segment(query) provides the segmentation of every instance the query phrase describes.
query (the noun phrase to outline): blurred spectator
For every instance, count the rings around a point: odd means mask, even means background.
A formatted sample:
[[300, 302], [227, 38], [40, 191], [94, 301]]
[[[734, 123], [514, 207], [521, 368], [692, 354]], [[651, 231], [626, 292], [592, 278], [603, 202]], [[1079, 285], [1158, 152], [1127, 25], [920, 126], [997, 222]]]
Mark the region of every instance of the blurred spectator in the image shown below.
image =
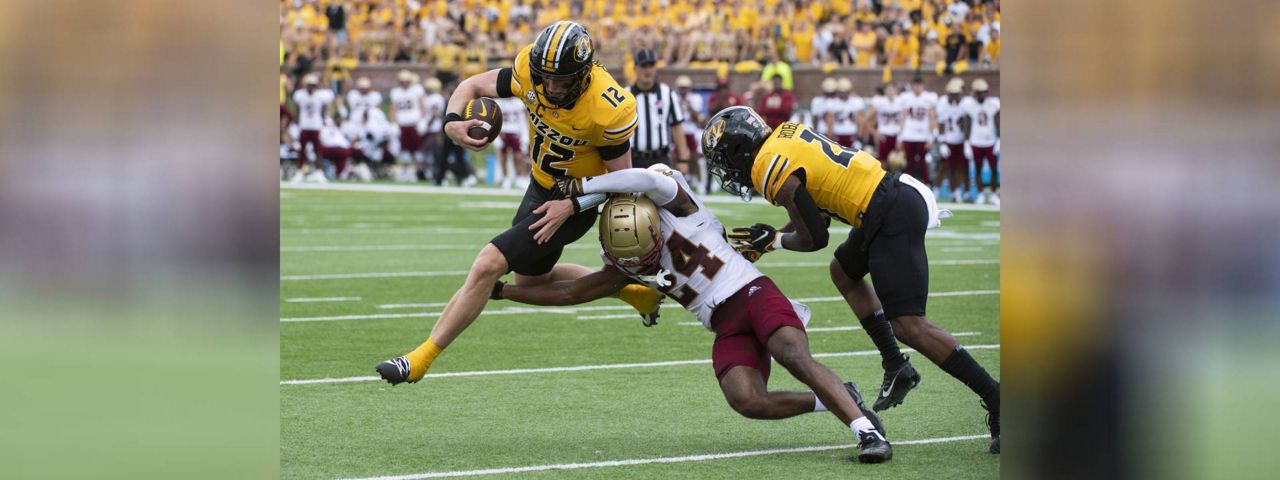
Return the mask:
[[793, 93], [783, 87], [783, 78], [779, 75], [774, 75], [770, 82], [761, 82], [760, 93], [756, 102], [756, 109], [767, 122], [771, 128], [775, 128], [790, 119], [794, 104], [794, 98]]
[[348, 38], [348, 33], [346, 29], [346, 8], [342, 3], [334, 2], [329, 5], [325, 10], [325, 15], [328, 22], [328, 29], [340, 45], [346, 43]]
[[729, 90], [729, 78], [722, 77], [717, 79], [716, 89], [708, 100], [708, 104], [707, 113], [708, 117], [713, 116], [717, 113], [726, 108], [743, 104], [741, 97]]
[[781, 88], [789, 91], [793, 89], [794, 81], [791, 66], [786, 62], [782, 60], [776, 48], [768, 48], [768, 55], [769, 62], [764, 65], [761, 76], [761, 80], [770, 80], [776, 78], [780, 80]]
[[945, 68], [946, 58], [946, 51], [939, 41], [937, 32], [931, 30], [926, 35], [926, 44], [921, 59], [921, 67], [927, 69], [933, 69], [941, 67]]
[[870, 23], [859, 21], [857, 23], [857, 31], [852, 35], [851, 46], [854, 52], [854, 65], [860, 67], [874, 67], [878, 65], [876, 48], [877, 44], [877, 37], [875, 33], [872, 29]]
[[990, 33], [990, 38], [984, 47], [983, 63], [992, 68], [999, 68], [1000, 46], [1000, 33], [998, 29], [992, 29]]

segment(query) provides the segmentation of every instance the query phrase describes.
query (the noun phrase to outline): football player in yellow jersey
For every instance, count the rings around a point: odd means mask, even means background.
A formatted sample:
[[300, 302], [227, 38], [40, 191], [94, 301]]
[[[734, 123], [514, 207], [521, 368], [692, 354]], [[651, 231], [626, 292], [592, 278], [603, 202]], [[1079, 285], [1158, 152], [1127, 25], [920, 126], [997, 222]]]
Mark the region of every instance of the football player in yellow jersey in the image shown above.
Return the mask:
[[[517, 286], [580, 278], [594, 271], [581, 265], [557, 264], [565, 245], [574, 242], [594, 226], [597, 214], [595, 208], [578, 208], [575, 201], [565, 200], [556, 204], [561, 208], [550, 213], [550, 200], [566, 196], [554, 186], [573, 177], [593, 176], [631, 167], [630, 140], [637, 122], [635, 100], [594, 59], [593, 44], [586, 30], [578, 23], [559, 21], [546, 28], [516, 56], [512, 67], [493, 70], [467, 78], [458, 85], [447, 104], [444, 131], [455, 143], [472, 150], [483, 148], [487, 141], [469, 138], [467, 130], [483, 123], [479, 120], [462, 120], [461, 113], [470, 100], [480, 97], [519, 97], [528, 109], [533, 177], [509, 229], [494, 238], [479, 251], [462, 287], [450, 299], [425, 342], [408, 354], [381, 363], [375, 368], [391, 385], [422, 380], [434, 359], [480, 314], [491, 295], [494, 283], [506, 273], [514, 271]], [[661, 293], [642, 285], [628, 285], [618, 292], [618, 297], [635, 307], [649, 325], [656, 319]]]
[[[705, 127], [702, 143], [709, 173], [719, 179], [725, 190], [749, 199], [754, 193], [787, 210], [791, 221], [782, 231], [764, 224], [736, 228], [728, 235], [738, 250], [751, 261], [772, 250], [816, 251], [827, 247], [829, 218], [835, 218], [853, 227], [847, 240], [837, 248], [829, 267], [831, 278], [881, 353], [885, 373], [881, 391], [872, 409], [878, 411], [898, 405], [921, 378], [898, 346], [894, 337], [921, 353], [979, 395], [988, 412], [988, 424], [993, 438], [989, 450], [999, 454], [999, 385], [950, 334], [924, 317], [928, 291], [928, 265], [924, 242], [926, 229], [937, 226], [950, 212], [938, 209], [931, 191], [909, 175], [885, 172], [878, 160], [866, 152], [847, 149], [804, 125], [786, 122], [771, 130], [762, 118], [748, 107], [730, 107], [713, 116]], [[875, 289], [865, 279], [868, 272], [875, 283]]]

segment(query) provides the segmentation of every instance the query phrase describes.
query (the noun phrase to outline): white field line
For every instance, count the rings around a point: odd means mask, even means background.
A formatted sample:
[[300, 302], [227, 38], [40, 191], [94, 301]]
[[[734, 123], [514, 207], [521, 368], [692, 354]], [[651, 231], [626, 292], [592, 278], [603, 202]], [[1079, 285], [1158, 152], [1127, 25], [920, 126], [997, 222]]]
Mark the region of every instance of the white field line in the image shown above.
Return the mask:
[[[333, 245], [280, 247], [280, 252], [337, 252], [360, 251], [424, 251], [453, 250], [478, 251], [485, 245], [481, 244], [404, 244], [402, 245]], [[599, 249], [597, 245], [583, 244], [571, 244], [564, 247], [568, 249]]]
[[979, 252], [984, 250], [984, 247], [964, 246], [957, 247], [943, 247], [939, 250], [942, 252], [952, 253], [965, 252]]
[[[985, 265], [1000, 264], [1000, 259], [956, 259], [954, 260], [934, 260], [929, 262], [929, 266], [946, 266], [969, 265]], [[824, 262], [761, 262], [756, 265], [762, 268], [777, 267], [781, 268], [800, 267], [825, 267], [831, 265], [829, 260]]]
[[[565, 307], [510, 307], [500, 310], [483, 310], [480, 315], [546, 314], [573, 314], [585, 311], [616, 310], [631, 310], [631, 306], [567, 306]], [[414, 312], [395, 314], [360, 314], [333, 316], [281, 318], [280, 322], [302, 322], [352, 320], [410, 318], [433, 317], [439, 315], [443, 312]], [[973, 290], [968, 291], [935, 292], [928, 295], [932, 297], [969, 296], [978, 295], [991, 295], [998, 294], [1000, 290]], [[829, 297], [813, 297], [792, 299], [798, 302], [805, 303], [838, 302], [844, 301], [843, 297], [833, 296]]]
[[577, 317], [577, 320], [589, 320], [608, 319], [631, 318], [636, 318], [639, 316], [636, 314], [610, 314], [608, 315], [597, 315], [581, 316]]
[[[640, 363], [586, 365], [562, 367], [529, 368], [525, 369], [467, 371], [429, 374], [425, 378], [467, 377], [502, 375], [518, 375], [544, 373], [556, 373], [601, 370], [667, 367], [711, 364], [711, 359], [698, 359]], [[280, 385], [301, 385], [381, 381], [379, 376], [360, 376], [353, 377], [288, 380], [281, 381]], [[823, 353], [812, 354], [812, 358], [826, 358], [880, 355], [878, 350]], [[1000, 349], [999, 344], [964, 346], [969, 350]], [[916, 352], [909, 348], [901, 351]]]
[[[357, 184], [349, 183], [307, 184], [296, 184], [281, 182], [280, 187], [284, 196], [284, 190], [305, 190], [396, 193], [460, 195], [479, 195], [509, 197], [523, 197], [524, 191], [479, 187], [442, 187], [415, 185]], [[1000, 211], [999, 207], [994, 205], [962, 204], [946, 202], [938, 202], [939, 207], [957, 211]], [[726, 195], [708, 195], [699, 197], [704, 203], [723, 204], [748, 205], [739, 198]], [[768, 204], [761, 198], [757, 197], [749, 205], [764, 206]]]
[[[414, 277], [456, 276], [465, 276], [467, 271], [457, 270], [453, 271], [394, 272], [374, 272], [327, 274], [281, 275], [280, 281], [320, 280], [383, 278]], [[984, 265], [999, 264], [1000, 259], [962, 259], [960, 260], [938, 260], [930, 262], [930, 266]], [[829, 261], [823, 262], [773, 262], [760, 264], [761, 268], [824, 267], [830, 265]]]
[[[574, 463], [468, 470], [428, 472], [393, 476], [372, 477], [346, 480], [414, 480], [434, 478], [493, 475], [560, 470], [571, 470], [593, 468], [603, 468], [655, 464], [663, 464], [706, 461], [780, 454], [816, 452], [856, 448], [854, 444], [842, 444], [731, 452], [682, 456], [615, 460], [584, 463]], [[930, 438], [913, 440], [891, 440], [894, 446], [915, 445], [967, 441], [990, 438], [985, 434]]]
[[282, 275], [279, 280], [283, 281], [316, 280], [347, 279], [376, 278], [409, 277], [459, 276], [469, 273], [466, 271], [430, 271], [428, 272], [380, 272], [358, 273], [330, 274], [290, 275]]
[[337, 302], [356, 301], [360, 301], [363, 297], [317, 297], [313, 298], [289, 298], [284, 301], [291, 303], [302, 303], [325, 302]]
[[[630, 306], [620, 305], [616, 306], [577, 306], [555, 307], [509, 307], [498, 310], [484, 310], [479, 314], [483, 316], [492, 315], [519, 315], [542, 314], [556, 314], [571, 315], [579, 312], [588, 311], [615, 310], [631, 310]], [[355, 315], [348, 315], [317, 317], [281, 318], [280, 322], [299, 322], [349, 320], [410, 318], [430, 317], [439, 316], [443, 312], [414, 312], [412, 313], [398, 313]]]
[[416, 308], [436, 308], [446, 306], [448, 302], [436, 302], [434, 303], [417, 303], [395, 304], [387, 304], [379, 305], [375, 308], [384, 309]]

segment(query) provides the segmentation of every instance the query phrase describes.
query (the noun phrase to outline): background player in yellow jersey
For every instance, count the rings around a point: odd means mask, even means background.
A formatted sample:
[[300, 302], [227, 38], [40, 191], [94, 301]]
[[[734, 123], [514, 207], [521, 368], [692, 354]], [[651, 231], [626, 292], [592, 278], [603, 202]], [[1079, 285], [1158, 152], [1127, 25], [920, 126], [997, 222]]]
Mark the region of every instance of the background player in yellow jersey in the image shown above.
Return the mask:
[[[773, 204], [787, 208], [791, 223], [780, 231], [766, 224], [735, 228], [729, 236], [741, 254], [754, 261], [767, 252], [780, 248], [798, 251], [816, 251], [828, 246], [830, 216], [853, 226], [848, 239], [837, 248], [830, 269], [831, 278], [880, 351], [885, 374], [880, 394], [872, 409], [879, 411], [900, 404], [909, 390], [919, 382], [920, 376], [897, 346], [894, 336], [921, 353], [979, 395], [989, 412], [988, 423], [993, 438], [989, 450], [999, 454], [999, 385], [950, 334], [924, 317], [928, 291], [928, 265], [924, 242], [926, 229], [937, 226], [950, 212], [939, 211], [930, 190], [909, 175], [885, 172], [878, 160], [866, 152], [849, 150], [804, 125], [786, 122], [771, 130], [762, 118], [748, 107], [731, 107], [711, 117], [701, 138], [709, 172], [720, 180], [724, 189], [747, 198], [757, 193]], [[875, 284], [874, 290], [865, 277], [869, 273]]]
[[[547, 201], [556, 197], [552, 190], [558, 178], [594, 176], [631, 167], [630, 140], [636, 125], [635, 100], [595, 61], [591, 37], [580, 24], [561, 20], [547, 27], [515, 57], [512, 67], [493, 70], [467, 78], [456, 88], [447, 105], [444, 132], [457, 144], [477, 151], [488, 142], [469, 138], [467, 129], [480, 124], [480, 120], [462, 121], [461, 113], [470, 100], [480, 97], [519, 97], [527, 107], [530, 124], [530, 156], [533, 163], [533, 179], [509, 229], [492, 239], [478, 254], [463, 285], [450, 299], [425, 342], [407, 355], [382, 362], [375, 369], [390, 384], [420, 381], [440, 352], [474, 321], [486, 304], [496, 279], [514, 270], [517, 286], [580, 278], [593, 270], [574, 264], [556, 264], [565, 245], [574, 242], [594, 225], [597, 214], [595, 208], [579, 209], [574, 202], [563, 202], [572, 213], [543, 220]], [[660, 292], [644, 286], [630, 285], [617, 292], [619, 297], [636, 308], [649, 325], [657, 315]], [[536, 239], [532, 228], [542, 228]]]

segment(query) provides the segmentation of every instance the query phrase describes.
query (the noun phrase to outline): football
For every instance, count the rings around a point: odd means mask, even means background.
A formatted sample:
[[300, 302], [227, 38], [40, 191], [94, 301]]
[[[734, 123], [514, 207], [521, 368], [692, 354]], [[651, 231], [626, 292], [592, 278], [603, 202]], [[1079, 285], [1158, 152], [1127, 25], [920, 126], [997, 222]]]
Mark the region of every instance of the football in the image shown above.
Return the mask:
[[469, 101], [464, 108], [463, 120], [481, 120], [482, 125], [470, 127], [467, 133], [473, 139], [493, 142], [498, 136], [502, 127], [503, 117], [496, 101], [487, 97], [481, 97]]

